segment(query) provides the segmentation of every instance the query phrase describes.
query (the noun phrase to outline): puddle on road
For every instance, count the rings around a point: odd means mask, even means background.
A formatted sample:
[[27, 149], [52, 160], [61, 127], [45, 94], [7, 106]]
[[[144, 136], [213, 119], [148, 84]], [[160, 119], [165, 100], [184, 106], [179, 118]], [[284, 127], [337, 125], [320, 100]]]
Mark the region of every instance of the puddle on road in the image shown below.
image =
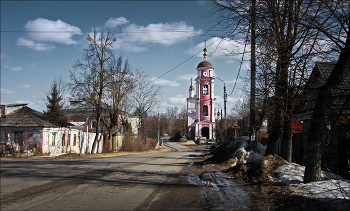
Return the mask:
[[201, 174], [197, 174], [193, 172], [191, 172], [190, 167], [193, 165], [194, 161], [187, 166], [186, 172], [184, 176], [189, 183], [201, 187], [201, 192], [202, 202], [205, 209], [216, 210], [243, 210], [248, 209], [251, 199], [249, 195], [244, 189], [242, 185], [238, 184], [232, 180], [227, 178], [227, 175], [219, 171], [209, 169], [215, 169], [215, 165], [206, 166], [207, 170]]

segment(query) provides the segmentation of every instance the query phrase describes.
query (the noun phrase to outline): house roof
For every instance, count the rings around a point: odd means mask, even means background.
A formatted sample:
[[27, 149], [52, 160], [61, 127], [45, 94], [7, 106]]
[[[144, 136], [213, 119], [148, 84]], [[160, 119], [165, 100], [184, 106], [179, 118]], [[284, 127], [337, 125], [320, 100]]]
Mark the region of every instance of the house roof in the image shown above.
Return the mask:
[[21, 108], [14, 111], [5, 118], [1, 118], [0, 121], [0, 126], [3, 127], [58, 127], [58, 126], [48, 121], [48, 118], [44, 113], [36, 111], [28, 107], [25, 106]]
[[[300, 98], [301, 99], [299, 106], [295, 107], [297, 108], [294, 115], [294, 119], [295, 121], [311, 119], [312, 115], [315, 105], [318, 93], [318, 89], [324, 84], [325, 84], [331, 74], [336, 63], [334, 62], [316, 62], [315, 66], [307, 82], [303, 92]], [[330, 112], [336, 114], [342, 109], [342, 112], [349, 113], [350, 106], [347, 99], [350, 94], [350, 74], [348, 74], [344, 80], [334, 99], [331, 107]]]

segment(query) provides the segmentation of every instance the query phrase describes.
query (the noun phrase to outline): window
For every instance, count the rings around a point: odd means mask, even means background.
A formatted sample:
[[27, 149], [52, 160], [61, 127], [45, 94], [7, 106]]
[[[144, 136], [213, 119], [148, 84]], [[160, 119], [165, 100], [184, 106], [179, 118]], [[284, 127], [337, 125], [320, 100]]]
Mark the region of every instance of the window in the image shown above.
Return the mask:
[[205, 84], [203, 87], [203, 95], [208, 95], [208, 85]]
[[208, 116], [208, 107], [209, 106], [205, 105], [203, 107], [203, 116]]
[[63, 134], [62, 137], [62, 146], [65, 146], [65, 134]]
[[73, 145], [74, 146], [76, 146], [76, 137], [77, 139], [76, 134], [74, 134]]
[[53, 133], [52, 136], [52, 145], [55, 146], [56, 142], [55, 144], [56, 139], [55, 141], [56, 133]]
[[97, 124], [97, 122], [98, 121], [94, 120], [92, 122], [92, 128], [96, 128]]

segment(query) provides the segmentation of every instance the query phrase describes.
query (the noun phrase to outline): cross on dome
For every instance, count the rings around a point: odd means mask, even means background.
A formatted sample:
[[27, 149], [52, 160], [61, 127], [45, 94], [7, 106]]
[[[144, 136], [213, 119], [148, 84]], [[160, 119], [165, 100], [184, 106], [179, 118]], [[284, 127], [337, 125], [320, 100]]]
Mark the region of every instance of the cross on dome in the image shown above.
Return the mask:
[[192, 84], [192, 76], [191, 78], [191, 85], [189, 89], [189, 91], [194, 90], [194, 88]]
[[205, 62], [207, 58], [207, 52], [206, 43], [206, 39], [205, 41], [205, 48], [203, 49], [204, 53], [203, 55], [204, 59]]

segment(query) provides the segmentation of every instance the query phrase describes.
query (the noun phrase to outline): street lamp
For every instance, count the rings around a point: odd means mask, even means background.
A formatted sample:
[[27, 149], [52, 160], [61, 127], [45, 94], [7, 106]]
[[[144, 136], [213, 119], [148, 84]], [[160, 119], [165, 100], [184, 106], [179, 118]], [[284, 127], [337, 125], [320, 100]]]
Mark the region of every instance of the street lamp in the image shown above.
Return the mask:
[[213, 77], [216, 78], [223, 82], [224, 84], [224, 97], [223, 95], [224, 99], [224, 114], [225, 112], [224, 116], [224, 120], [225, 132], [225, 137], [224, 141], [226, 142], [227, 137], [226, 122], [226, 118], [227, 120], [226, 115], [226, 109], [227, 95], [226, 90], [225, 81], [217, 77]]

